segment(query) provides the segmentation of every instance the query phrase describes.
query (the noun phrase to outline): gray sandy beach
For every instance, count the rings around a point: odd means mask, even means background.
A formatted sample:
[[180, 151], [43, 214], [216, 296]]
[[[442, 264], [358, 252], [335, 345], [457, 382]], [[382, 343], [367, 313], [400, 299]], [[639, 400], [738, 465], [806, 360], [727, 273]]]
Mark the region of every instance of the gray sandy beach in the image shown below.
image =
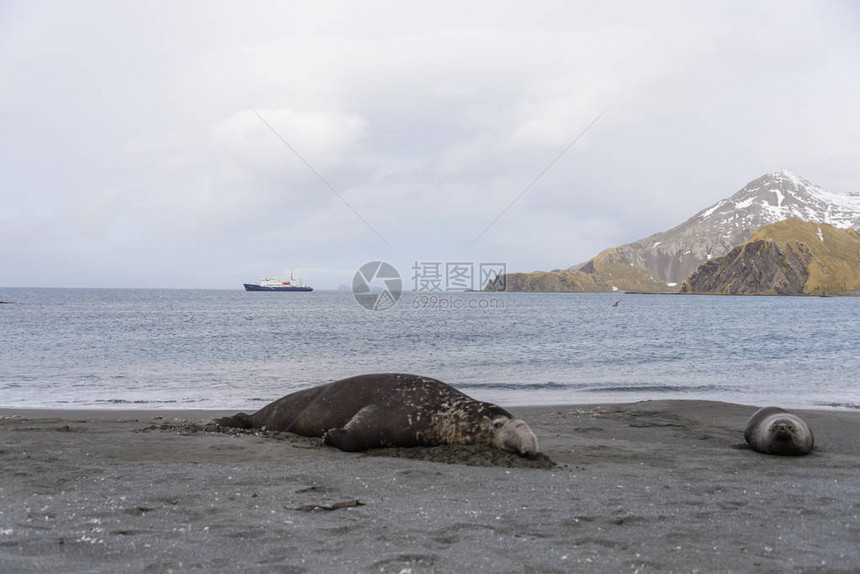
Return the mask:
[[856, 572], [860, 561], [860, 413], [834, 410], [798, 411], [814, 430], [816, 450], [801, 458], [766, 456], [741, 447], [744, 424], [756, 407], [705, 401], [650, 401], [631, 404], [543, 407], [510, 409], [532, 425], [545, 456], [533, 460], [479, 447], [389, 449], [351, 455], [323, 445], [321, 440], [285, 435], [210, 432], [201, 426], [224, 411], [73, 411], [0, 409], [0, 571], [5, 572], [513, 572]]

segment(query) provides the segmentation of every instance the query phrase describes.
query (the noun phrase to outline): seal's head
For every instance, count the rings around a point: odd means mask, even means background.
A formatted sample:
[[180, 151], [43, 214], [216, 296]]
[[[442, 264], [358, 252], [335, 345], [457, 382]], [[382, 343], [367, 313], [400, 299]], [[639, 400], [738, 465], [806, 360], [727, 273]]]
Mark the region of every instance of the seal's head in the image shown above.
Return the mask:
[[794, 455], [807, 453], [812, 450], [812, 434], [804, 425], [800, 425], [797, 417], [789, 416], [774, 416], [768, 421], [767, 432], [769, 436], [769, 454], [775, 454]]
[[523, 456], [531, 456], [538, 453], [538, 442], [536, 436], [529, 427], [523, 420], [501, 416], [492, 419], [492, 439], [495, 447], [517, 453]]

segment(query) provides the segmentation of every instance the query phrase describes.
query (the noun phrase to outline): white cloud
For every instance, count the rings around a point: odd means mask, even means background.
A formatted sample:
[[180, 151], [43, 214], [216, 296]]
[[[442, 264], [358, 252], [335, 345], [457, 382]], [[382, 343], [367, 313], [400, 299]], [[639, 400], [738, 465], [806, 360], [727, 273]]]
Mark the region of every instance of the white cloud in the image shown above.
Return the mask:
[[345, 114], [336, 112], [302, 111], [287, 109], [245, 110], [218, 123], [213, 127], [211, 137], [214, 150], [223, 159], [238, 165], [246, 166], [249, 171], [265, 170], [269, 171], [283, 167], [285, 156], [294, 156], [294, 152], [284, 145], [285, 141], [312, 165], [322, 169], [336, 165], [344, 161], [344, 155], [367, 133], [368, 123], [356, 114]]
[[[4, 240], [20, 246], [14, 261], [5, 262], [0, 284], [27, 284], [35, 267], [61, 266], [63, 281], [95, 285], [117, 281], [123, 272], [166, 286], [190, 286], [169, 269], [180, 261], [221, 286], [235, 286], [237, 274], [257, 276], [293, 265], [342, 283], [330, 275], [373, 258], [459, 258], [468, 243], [498, 215], [603, 108], [610, 111], [514, 205], [467, 254], [532, 268], [565, 266], [612, 246], [670, 227], [769, 170], [790, 169], [834, 191], [860, 191], [860, 121], [852, 111], [860, 95], [860, 79], [849, 73], [860, 52], [856, 9], [794, 2], [564, 4], [440, 3], [419, 7], [390, 4], [259, 2], [251, 8], [231, 3], [125, 4], [85, 2], [72, 4], [8, 4], [0, 8], [0, 122], [0, 219]], [[394, 249], [390, 250], [252, 113], [254, 107]]]

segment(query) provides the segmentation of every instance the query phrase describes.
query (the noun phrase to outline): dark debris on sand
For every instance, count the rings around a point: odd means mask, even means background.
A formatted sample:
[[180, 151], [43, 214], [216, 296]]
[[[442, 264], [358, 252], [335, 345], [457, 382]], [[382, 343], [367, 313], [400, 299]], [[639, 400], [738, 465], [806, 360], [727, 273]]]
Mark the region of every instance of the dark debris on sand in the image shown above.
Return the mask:
[[470, 466], [548, 469], [556, 468], [556, 463], [543, 453], [527, 457], [482, 445], [442, 445], [434, 447], [384, 448], [365, 451], [364, 456], [375, 456], [416, 459], [447, 464], [460, 464]]

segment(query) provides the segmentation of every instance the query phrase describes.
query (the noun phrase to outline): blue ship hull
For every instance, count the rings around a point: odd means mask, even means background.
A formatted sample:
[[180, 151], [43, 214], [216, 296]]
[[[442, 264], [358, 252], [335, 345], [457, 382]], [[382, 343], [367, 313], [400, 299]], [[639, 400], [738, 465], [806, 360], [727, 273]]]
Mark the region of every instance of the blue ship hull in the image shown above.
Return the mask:
[[284, 291], [293, 292], [308, 292], [313, 291], [313, 287], [305, 286], [301, 287], [297, 286], [277, 286], [275, 287], [263, 286], [255, 284], [244, 284], [245, 291], [276, 291], [280, 292]]

